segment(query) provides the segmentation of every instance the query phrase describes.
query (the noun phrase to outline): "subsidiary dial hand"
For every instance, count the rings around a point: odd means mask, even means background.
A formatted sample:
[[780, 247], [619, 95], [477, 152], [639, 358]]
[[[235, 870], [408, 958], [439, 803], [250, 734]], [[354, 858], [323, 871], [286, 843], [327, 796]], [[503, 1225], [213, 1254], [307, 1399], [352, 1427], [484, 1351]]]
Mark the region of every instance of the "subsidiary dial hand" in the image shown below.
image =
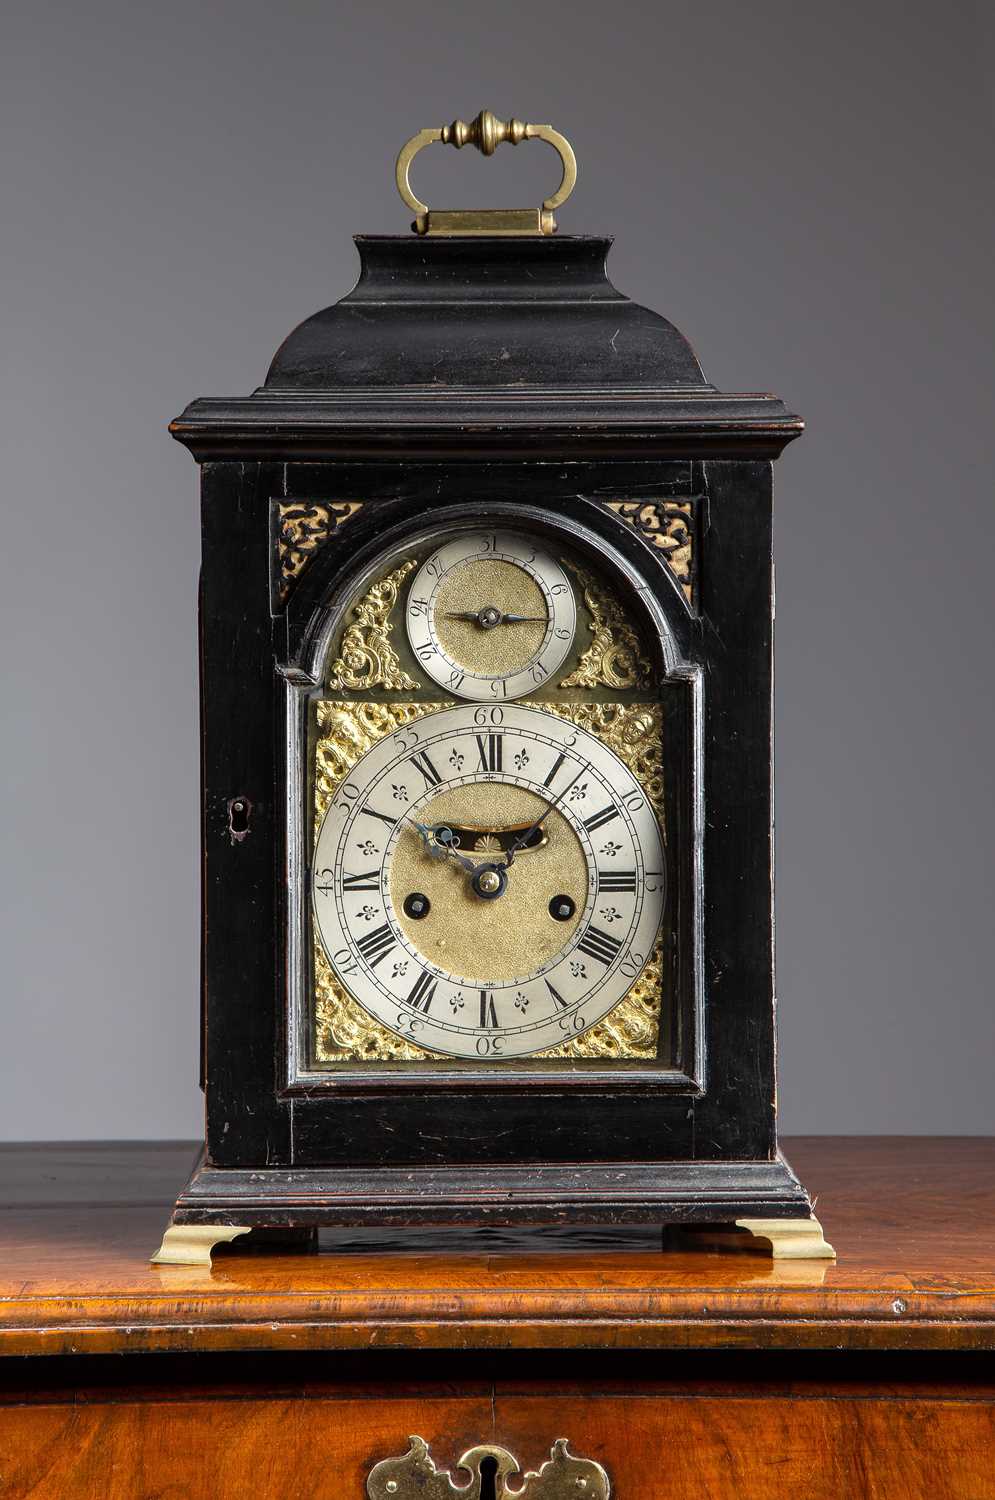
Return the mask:
[[530, 622], [547, 624], [547, 617], [536, 617], [510, 613], [503, 613], [492, 606], [484, 606], [478, 611], [453, 611], [445, 612], [443, 618], [476, 623], [486, 630], [492, 629], [501, 624]]

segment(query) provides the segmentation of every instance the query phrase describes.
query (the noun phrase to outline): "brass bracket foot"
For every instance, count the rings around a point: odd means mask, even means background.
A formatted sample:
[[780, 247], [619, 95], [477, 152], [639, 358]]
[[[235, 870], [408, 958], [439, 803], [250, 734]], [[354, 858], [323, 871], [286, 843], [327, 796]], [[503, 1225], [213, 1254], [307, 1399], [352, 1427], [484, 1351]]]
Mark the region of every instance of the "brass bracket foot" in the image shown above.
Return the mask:
[[805, 1218], [753, 1218], [736, 1220], [732, 1225], [718, 1225], [686, 1226], [694, 1238], [717, 1246], [754, 1251], [768, 1249], [774, 1260], [836, 1260], [836, 1252], [824, 1237], [821, 1225], [815, 1217]]
[[230, 1242], [236, 1238], [249, 1233], [251, 1226], [182, 1224], [169, 1226], [165, 1231], [161, 1245], [151, 1258], [151, 1263], [158, 1264], [211, 1267], [211, 1252], [217, 1244]]

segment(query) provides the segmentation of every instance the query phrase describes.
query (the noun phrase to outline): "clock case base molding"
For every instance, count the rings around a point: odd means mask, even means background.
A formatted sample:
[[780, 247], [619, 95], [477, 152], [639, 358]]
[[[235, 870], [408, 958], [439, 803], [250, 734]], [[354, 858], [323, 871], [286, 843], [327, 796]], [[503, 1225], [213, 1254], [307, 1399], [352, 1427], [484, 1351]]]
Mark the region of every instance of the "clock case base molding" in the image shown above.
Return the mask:
[[456, 1166], [397, 1168], [310, 1168], [305, 1172], [282, 1168], [217, 1168], [200, 1158], [176, 1205], [155, 1262], [177, 1264], [209, 1264], [212, 1245], [254, 1230], [283, 1245], [313, 1249], [316, 1227], [416, 1228], [430, 1225], [495, 1227], [652, 1224], [713, 1232], [705, 1242], [769, 1248], [774, 1258], [832, 1258], [812, 1209], [810, 1199], [780, 1152], [771, 1162], [743, 1161]]

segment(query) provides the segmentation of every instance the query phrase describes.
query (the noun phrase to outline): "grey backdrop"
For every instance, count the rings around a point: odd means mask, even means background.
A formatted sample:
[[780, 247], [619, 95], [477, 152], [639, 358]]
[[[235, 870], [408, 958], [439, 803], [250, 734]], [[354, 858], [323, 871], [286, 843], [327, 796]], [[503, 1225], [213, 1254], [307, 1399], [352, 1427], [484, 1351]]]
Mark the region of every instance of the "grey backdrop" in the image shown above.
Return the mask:
[[[992, 379], [991, 6], [962, 3], [592, 3], [442, 5], [102, 0], [36, 4], [7, 10], [3, 211], [4, 371], [5, 853], [0, 1138], [196, 1135], [198, 910], [195, 601], [198, 555], [197, 470], [164, 426], [193, 395], [247, 393], [292, 325], [348, 290], [356, 272], [352, 231], [406, 232], [408, 219], [392, 188], [392, 155], [414, 129], [489, 107], [562, 127], [577, 147], [581, 183], [560, 219], [564, 231], [615, 232], [611, 271], [622, 290], [668, 314], [691, 336], [710, 378], [728, 390], [774, 390], [809, 420], [809, 432], [777, 466], [780, 1062], [783, 1127], [794, 1132], [984, 1132], [994, 1129], [992, 954]], [[483, 161], [474, 153], [430, 152], [415, 171], [430, 200], [536, 202], [551, 181], [551, 157], [536, 146]]]

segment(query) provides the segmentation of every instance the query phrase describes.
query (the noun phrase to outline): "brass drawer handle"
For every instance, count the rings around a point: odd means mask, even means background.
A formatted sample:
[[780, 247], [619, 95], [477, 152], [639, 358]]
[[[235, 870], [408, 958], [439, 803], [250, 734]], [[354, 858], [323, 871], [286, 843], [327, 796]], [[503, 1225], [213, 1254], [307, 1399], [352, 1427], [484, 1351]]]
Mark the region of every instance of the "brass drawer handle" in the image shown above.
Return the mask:
[[[505, 123], [488, 110], [483, 110], [471, 123], [457, 120], [446, 126], [421, 130], [402, 147], [396, 162], [396, 183], [401, 198], [416, 216], [413, 228], [420, 234], [438, 235], [551, 234], [556, 230], [555, 210], [569, 197], [576, 183], [577, 165], [573, 150], [566, 138], [549, 125], [527, 123], [514, 118]], [[471, 144], [489, 157], [503, 141], [515, 145], [530, 139], [544, 140], [558, 152], [562, 167], [561, 181], [556, 191], [546, 198], [538, 209], [433, 210], [415, 196], [410, 184], [409, 173], [414, 156], [426, 146], [439, 142], [450, 144], [458, 149]]]
[[468, 1449], [460, 1458], [455, 1468], [471, 1473], [469, 1484], [455, 1485], [449, 1470], [438, 1469], [423, 1438], [412, 1434], [406, 1454], [377, 1462], [366, 1479], [368, 1500], [485, 1500], [519, 1500], [527, 1494], [529, 1500], [609, 1500], [611, 1485], [604, 1467], [592, 1460], [580, 1458], [568, 1452], [568, 1439], [559, 1438], [553, 1443], [550, 1458], [536, 1471], [526, 1471], [517, 1489], [507, 1485], [509, 1477], [521, 1472], [519, 1463], [509, 1451], [497, 1445], [485, 1444]]

